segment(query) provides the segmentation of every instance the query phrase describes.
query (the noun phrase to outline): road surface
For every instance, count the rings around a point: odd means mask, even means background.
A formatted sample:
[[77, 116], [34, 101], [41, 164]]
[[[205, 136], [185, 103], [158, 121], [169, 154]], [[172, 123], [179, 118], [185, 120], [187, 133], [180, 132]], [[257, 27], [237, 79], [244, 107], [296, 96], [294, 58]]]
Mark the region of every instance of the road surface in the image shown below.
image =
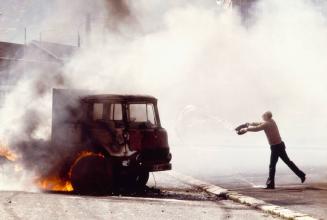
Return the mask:
[[[241, 148], [233, 147], [209, 147], [201, 146], [199, 147], [184, 147], [174, 149], [175, 165], [176, 170], [218, 186], [228, 189], [233, 190], [245, 195], [251, 196], [264, 201], [270, 203], [313, 216], [320, 219], [327, 219], [327, 150], [323, 149], [303, 149], [289, 148], [288, 153], [291, 159], [302, 169], [307, 173], [307, 180], [305, 184], [301, 184], [299, 178], [293, 174], [291, 170], [280, 160], [277, 165], [276, 180], [276, 190], [265, 190], [263, 189], [268, 173], [269, 155], [270, 151], [264, 146], [260, 148], [254, 148], [245, 147]], [[191, 163], [182, 158], [193, 158]]]
[[320, 219], [327, 219], [327, 182], [321, 182], [320, 178], [316, 177], [319, 173], [325, 172], [319, 168], [317, 172], [310, 172], [307, 174], [308, 178], [305, 184], [301, 184], [296, 176], [290, 172], [284, 172], [277, 175], [277, 181], [279, 180], [275, 190], [266, 190], [262, 188], [266, 178], [266, 174], [256, 174], [244, 173], [236, 176], [206, 177], [207, 180], [214, 184], [219, 185], [225, 188], [231, 189], [245, 195], [251, 196], [265, 201], [266, 202], [281, 206], [300, 212], [305, 213]]
[[19, 191], [0, 191], [0, 202], [0, 220], [10, 220], [27, 219], [31, 220], [73, 219], [146, 219], [213, 219], [247, 219], [252, 220], [259, 219], [270, 220], [278, 218], [233, 202], [232, 201], [219, 199], [182, 183], [173, 177], [162, 173], [155, 173], [155, 180], [151, 176], [148, 186], [156, 189], [150, 189], [145, 193], [121, 196], [117, 195], [113, 196], [86, 196], [58, 193], [27, 192]]

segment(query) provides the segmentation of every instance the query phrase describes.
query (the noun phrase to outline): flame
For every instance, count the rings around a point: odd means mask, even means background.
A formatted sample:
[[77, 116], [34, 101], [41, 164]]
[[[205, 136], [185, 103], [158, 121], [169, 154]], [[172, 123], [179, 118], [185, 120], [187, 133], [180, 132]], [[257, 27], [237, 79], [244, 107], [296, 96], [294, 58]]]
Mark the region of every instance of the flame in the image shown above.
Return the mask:
[[[42, 178], [37, 180], [36, 183], [39, 188], [43, 190], [52, 191], [57, 191], [70, 192], [74, 190], [70, 180], [63, 180], [57, 177], [49, 177], [47, 178]], [[68, 176], [69, 178], [71, 177], [72, 169], [77, 163], [79, 160], [83, 158], [88, 156], [95, 155], [99, 156], [104, 157], [102, 154], [98, 154], [90, 151], [83, 151], [79, 153], [74, 161], [71, 166], [69, 170]]]
[[[70, 182], [71, 181], [65, 181], [55, 177], [51, 177], [49, 178], [43, 178], [39, 179], [36, 181], [36, 185], [41, 189], [45, 190], [60, 191], [65, 191], [70, 192], [68, 191], [73, 191], [73, 188]], [[0, 145], [0, 157], [3, 157], [10, 161], [11, 161], [15, 162], [18, 158], [16, 154], [11, 151], [6, 147]], [[23, 169], [21, 165], [17, 163], [16, 165], [15, 163], [15, 172], [19, 172]]]
[[17, 155], [9, 150], [8, 148], [1, 146], [0, 147], [0, 157], [3, 157], [10, 161], [16, 161], [17, 159]]
[[36, 182], [37, 186], [41, 189], [49, 191], [59, 191], [70, 192], [74, 190], [70, 181], [66, 181], [59, 179], [61, 178], [54, 177], [50, 177], [48, 178], [38, 179]]
[[[48, 177], [46, 178], [40, 178], [36, 180], [36, 184], [39, 188], [43, 190], [56, 191], [64, 191], [68, 192], [73, 191], [73, 188], [71, 182], [67, 180], [63, 180], [57, 177]], [[13, 152], [8, 149], [4, 144], [0, 143], [0, 157], [3, 157], [10, 161], [14, 162], [17, 160], [18, 156]], [[22, 167], [19, 163], [15, 163], [15, 172], [19, 172], [23, 169]]]
[[[52, 176], [53, 177], [48, 177], [38, 178], [35, 182], [38, 187], [42, 190], [51, 191], [58, 191], [69, 192], [73, 191], [73, 187], [70, 180], [64, 180], [58, 177]], [[79, 160], [83, 158], [88, 156], [95, 155], [102, 157], [104, 157], [104, 155], [97, 153], [96, 153], [89, 151], [83, 151], [78, 154], [76, 158], [73, 162], [69, 170], [68, 175], [69, 179], [71, 177], [72, 169], [77, 163]], [[10, 161], [14, 161], [13, 162], [17, 160], [17, 155], [11, 151], [6, 147], [2, 146], [2, 144], [0, 144], [0, 157], [3, 157]], [[21, 164], [16, 164], [15, 167], [15, 171], [18, 172], [23, 168], [19, 165]]]

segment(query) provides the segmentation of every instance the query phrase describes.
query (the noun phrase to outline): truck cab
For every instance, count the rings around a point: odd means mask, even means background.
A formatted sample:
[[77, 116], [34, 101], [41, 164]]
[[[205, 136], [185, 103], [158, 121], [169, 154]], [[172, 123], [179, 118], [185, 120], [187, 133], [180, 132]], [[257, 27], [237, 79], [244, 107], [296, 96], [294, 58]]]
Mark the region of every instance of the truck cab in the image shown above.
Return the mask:
[[[89, 95], [83, 93], [79, 94], [75, 92], [67, 96], [65, 90], [54, 90], [53, 111], [53, 131], [52, 138], [54, 144], [67, 144], [69, 148], [74, 148], [65, 172], [70, 180], [75, 191], [109, 190], [114, 188], [125, 187], [140, 187], [145, 186], [149, 177], [149, 172], [163, 171], [171, 169], [171, 154], [169, 149], [167, 133], [161, 125], [156, 97], [141, 95], [123, 95], [95, 94]], [[57, 104], [61, 105], [56, 109]], [[60, 115], [58, 111], [62, 111]]]

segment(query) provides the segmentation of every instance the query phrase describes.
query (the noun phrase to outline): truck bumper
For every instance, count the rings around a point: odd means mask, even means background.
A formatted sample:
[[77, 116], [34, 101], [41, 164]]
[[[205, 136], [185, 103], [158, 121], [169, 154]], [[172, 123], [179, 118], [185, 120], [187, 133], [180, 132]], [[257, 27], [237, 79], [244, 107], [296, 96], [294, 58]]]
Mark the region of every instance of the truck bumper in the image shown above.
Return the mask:
[[146, 170], [150, 172], [155, 172], [162, 171], [171, 170], [172, 168], [172, 167], [171, 163], [163, 163], [159, 164], [154, 164], [142, 165], [142, 169]]

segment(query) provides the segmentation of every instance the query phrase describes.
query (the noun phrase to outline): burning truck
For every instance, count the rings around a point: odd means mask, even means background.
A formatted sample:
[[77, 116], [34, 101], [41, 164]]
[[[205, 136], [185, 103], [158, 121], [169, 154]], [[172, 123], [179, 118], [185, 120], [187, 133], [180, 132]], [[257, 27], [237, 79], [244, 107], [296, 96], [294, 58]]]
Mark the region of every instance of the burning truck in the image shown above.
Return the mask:
[[52, 119], [52, 133], [51, 142], [52, 148], [61, 147], [67, 149], [63, 155], [59, 170], [59, 178], [69, 185], [68, 190], [72, 189], [78, 193], [105, 193], [121, 188], [135, 188], [144, 187], [148, 180], [150, 172], [171, 170], [171, 157], [166, 130], [161, 126], [157, 104], [157, 99], [151, 96], [127, 95], [95, 95], [88, 92], [75, 90], [53, 89]]

